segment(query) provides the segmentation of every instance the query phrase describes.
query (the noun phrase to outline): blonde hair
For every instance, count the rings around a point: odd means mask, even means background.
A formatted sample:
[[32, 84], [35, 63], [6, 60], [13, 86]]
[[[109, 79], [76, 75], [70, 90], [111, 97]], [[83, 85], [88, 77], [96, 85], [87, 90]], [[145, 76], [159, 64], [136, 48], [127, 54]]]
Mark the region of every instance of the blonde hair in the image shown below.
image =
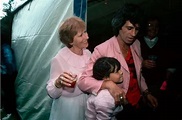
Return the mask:
[[75, 35], [79, 32], [77, 31], [84, 31], [86, 27], [85, 23], [81, 18], [74, 16], [72, 17], [71, 17], [65, 20], [61, 26], [60, 25], [59, 32], [59, 37], [60, 41], [64, 44], [69, 48], [73, 47], [72, 46], [72, 45], [69, 44], [72, 43]]

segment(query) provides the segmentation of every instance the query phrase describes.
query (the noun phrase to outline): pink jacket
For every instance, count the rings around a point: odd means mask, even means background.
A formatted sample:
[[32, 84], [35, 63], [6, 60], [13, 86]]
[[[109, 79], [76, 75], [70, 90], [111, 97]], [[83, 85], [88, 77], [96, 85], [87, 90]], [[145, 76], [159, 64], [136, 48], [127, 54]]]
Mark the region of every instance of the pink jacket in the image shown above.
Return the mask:
[[[85, 71], [83, 72], [81, 77], [79, 81], [78, 82], [78, 86], [81, 90], [86, 91], [93, 94], [97, 94], [99, 90], [101, 87], [103, 81], [99, 81], [93, 78], [92, 75], [92, 68], [94, 63], [99, 57], [106, 56], [113, 57], [119, 60], [121, 64], [121, 69], [123, 73], [123, 77], [124, 79], [123, 83], [119, 85], [122, 89], [123, 88], [126, 94], [129, 86], [130, 75], [128, 67], [126, 62], [122, 54], [116, 37], [115, 36], [113, 37], [101, 44], [95, 47], [94, 51], [92, 54], [91, 58], [88, 63]], [[145, 80], [141, 74], [141, 68], [142, 60], [140, 48], [140, 42], [137, 40], [130, 46], [133, 57], [136, 70], [137, 78], [138, 82], [141, 92], [142, 92], [148, 88], [145, 82]]]

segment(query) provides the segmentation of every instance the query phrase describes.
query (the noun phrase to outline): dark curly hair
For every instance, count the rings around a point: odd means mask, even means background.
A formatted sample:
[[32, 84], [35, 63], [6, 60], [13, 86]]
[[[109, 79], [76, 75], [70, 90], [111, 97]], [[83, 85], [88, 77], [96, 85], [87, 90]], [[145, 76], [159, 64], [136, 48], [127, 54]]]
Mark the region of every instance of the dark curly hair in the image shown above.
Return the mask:
[[143, 21], [142, 18], [143, 17], [142, 13], [143, 13], [138, 5], [130, 3], [125, 3], [115, 14], [113, 18], [111, 23], [113, 30], [115, 36], [118, 36], [119, 32], [119, 31], [126, 22], [127, 21], [129, 20], [133, 25], [137, 24], [141, 25], [142, 21]]

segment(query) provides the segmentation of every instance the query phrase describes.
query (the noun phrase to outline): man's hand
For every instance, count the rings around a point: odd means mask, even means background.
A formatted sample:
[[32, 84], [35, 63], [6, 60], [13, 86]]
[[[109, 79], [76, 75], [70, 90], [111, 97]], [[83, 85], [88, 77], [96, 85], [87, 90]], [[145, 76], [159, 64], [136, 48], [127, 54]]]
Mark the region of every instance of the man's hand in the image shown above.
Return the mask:
[[149, 69], [155, 68], [156, 66], [156, 65], [155, 61], [151, 60], [143, 60], [142, 65], [142, 67]]
[[101, 87], [101, 89], [108, 89], [110, 93], [113, 97], [115, 101], [115, 103], [116, 105], [121, 103], [120, 102], [121, 97], [124, 98], [125, 98], [125, 94], [122, 88], [118, 87], [114, 82], [109, 80], [110, 81], [104, 81]]
[[156, 98], [151, 94], [152, 93], [148, 91], [150, 90], [146, 89], [143, 93], [144, 98], [148, 101], [146, 102], [149, 102], [149, 106], [151, 106], [153, 108], [157, 108], [158, 106], [158, 102]]

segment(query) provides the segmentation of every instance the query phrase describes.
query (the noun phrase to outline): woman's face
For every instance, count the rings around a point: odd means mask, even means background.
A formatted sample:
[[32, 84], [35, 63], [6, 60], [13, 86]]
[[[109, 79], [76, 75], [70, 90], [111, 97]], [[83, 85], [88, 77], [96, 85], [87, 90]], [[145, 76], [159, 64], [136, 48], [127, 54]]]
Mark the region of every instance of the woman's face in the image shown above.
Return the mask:
[[88, 34], [86, 30], [82, 30], [84, 31], [78, 31], [78, 33], [74, 36], [73, 41], [74, 42], [70, 43], [73, 47], [75, 49], [81, 49], [89, 47], [88, 46], [88, 38], [89, 38]]

